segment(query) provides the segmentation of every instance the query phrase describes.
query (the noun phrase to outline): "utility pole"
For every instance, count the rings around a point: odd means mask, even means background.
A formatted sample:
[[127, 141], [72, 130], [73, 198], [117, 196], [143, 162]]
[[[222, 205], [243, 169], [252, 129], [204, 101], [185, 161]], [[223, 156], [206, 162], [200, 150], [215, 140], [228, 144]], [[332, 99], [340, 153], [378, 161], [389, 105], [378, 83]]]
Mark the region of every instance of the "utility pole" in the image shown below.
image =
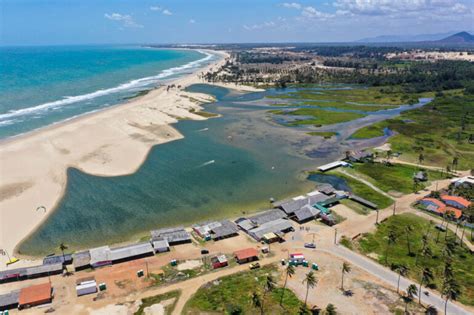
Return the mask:
[[379, 211], [380, 210], [376, 209], [376, 223], [374, 224], [378, 225], [379, 224], [378, 221], [379, 215]]
[[396, 202], [395, 200], [393, 207], [393, 216], [395, 216], [396, 212]]
[[334, 244], [338, 245], [337, 244], [337, 228], [335, 228], [334, 240]]

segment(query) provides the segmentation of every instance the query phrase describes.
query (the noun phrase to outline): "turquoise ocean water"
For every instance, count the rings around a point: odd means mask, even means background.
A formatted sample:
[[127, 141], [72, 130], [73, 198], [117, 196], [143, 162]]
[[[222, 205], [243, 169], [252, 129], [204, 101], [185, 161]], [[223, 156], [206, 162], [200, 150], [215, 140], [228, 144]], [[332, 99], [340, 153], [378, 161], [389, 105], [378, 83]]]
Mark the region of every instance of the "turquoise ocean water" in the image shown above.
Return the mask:
[[53, 47], [0, 47], [0, 139], [20, 134], [74, 117], [120, 103], [142, 90], [151, 88], [164, 81], [189, 72], [212, 61], [216, 57], [203, 52], [184, 50], [165, 50], [134, 46], [57, 46]]

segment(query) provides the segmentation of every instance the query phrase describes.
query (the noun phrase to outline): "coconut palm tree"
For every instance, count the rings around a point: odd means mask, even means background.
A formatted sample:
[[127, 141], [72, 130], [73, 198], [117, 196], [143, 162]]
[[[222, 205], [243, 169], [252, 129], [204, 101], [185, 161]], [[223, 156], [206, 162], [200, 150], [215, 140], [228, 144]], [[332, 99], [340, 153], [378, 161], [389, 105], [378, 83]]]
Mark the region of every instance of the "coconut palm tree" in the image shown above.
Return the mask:
[[[426, 234], [422, 236], [422, 246], [421, 250], [422, 256], [425, 251], [425, 248], [428, 247], [428, 234], [429, 232], [426, 233]], [[418, 260], [420, 255], [417, 253], [415, 261], [415, 265], [419, 264], [418, 263]]]
[[449, 300], [457, 300], [461, 293], [460, 287], [454, 278], [445, 278], [442, 289], [442, 294], [445, 298], [445, 309], [444, 311], [445, 315], [447, 314], [447, 305]]
[[63, 261], [65, 261], [65, 256], [64, 251], [68, 249], [68, 247], [65, 243], [61, 242], [59, 246], [60, 251], [61, 250], [63, 258]]
[[289, 264], [288, 264], [285, 270], [285, 280], [281, 297], [280, 302], [280, 306], [282, 306], [283, 300], [284, 295], [287, 284], [288, 278], [291, 278], [295, 273], [295, 269], [293, 265]]
[[398, 274], [397, 289], [397, 293], [399, 293], [399, 289], [400, 281], [401, 276], [406, 276], [406, 275], [408, 272], [408, 267], [406, 265], [400, 264], [396, 266], [395, 269], [396, 270]]
[[397, 240], [397, 236], [392, 227], [388, 234], [386, 250], [385, 255], [385, 262], [388, 266], [388, 256], [389, 250], [391, 245], [395, 244]]
[[457, 156], [456, 155], [453, 159], [452, 163], [452, 167], [453, 171], [455, 171], [458, 165], [459, 160]]
[[303, 279], [302, 283], [305, 284], [306, 282], [306, 294], [305, 298], [304, 305], [307, 305], [307, 299], [309, 291], [310, 288], [314, 288], [317, 284], [318, 281], [316, 277], [315, 276], [313, 271], [309, 271], [305, 278]]
[[424, 156], [423, 153], [420, 153], [418, 159], [419, 165], [421, 165], [422, 164], [424, 160]]
[[412, 254], [411, 250], [411, 246], [410, 235], [413, 230], [413, 227], [410, 225], [406, 226], [405, 227], [406, 237], [407, 243], [408, 255], [411, 256]]
[[[422, 272], [422, 275], [419, 287], [419, 292], [421, 293], [422, 284], [425, 283], [425, 284], [429, 284], [434, 278], [433, 272], [432, 272], [430, 268], [426, 267], [425, 267]], [[419, 294], [419, 304], [421, 304], [421, 294]]]
[[336, 315], [337, 313], [336, 307], [332, 304], [331, 303], [327, 305], [325, 310], [325, 314], [330, 315]]
[[405, 314], [409, 313], [408, 312], [408, 303], [409, 303], [414, 300], [413, 299], [415, 296], [420, 295], [417, 288], [415, 284], [410, 284], [407, 288], [406, 293], [406, 297], [404, 298], [405, 304]]
[[344, 277], [345, 273], [349, 273], [351, 271], [351, 267], [349, 263], [345, 262], [343, 262], [342, 269], [342, 277], [341, 286], [341, 290], [344, 291]]

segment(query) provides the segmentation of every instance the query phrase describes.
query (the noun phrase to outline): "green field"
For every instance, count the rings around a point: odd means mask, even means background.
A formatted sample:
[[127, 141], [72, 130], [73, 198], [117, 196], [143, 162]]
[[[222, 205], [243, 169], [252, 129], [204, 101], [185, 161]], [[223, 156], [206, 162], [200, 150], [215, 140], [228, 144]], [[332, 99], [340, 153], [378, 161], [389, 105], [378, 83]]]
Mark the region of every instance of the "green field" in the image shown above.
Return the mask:
[[353, 102], [361, 104], [394, 105], [398, 105], [416, 103], [419, 97], [426, 97], [433, 94], [430, 93], [408, 94], [404, 92], [398, 87], [394, 86], [395, 87], [371, 87], [367, 88], [361, 87], [353, 87], [352, 89], [330, 90], [317, 91], [311, 90], [301, 90], [277, 96], [273, 96], [273, 98], [285, 99], [318, 100], [344, 102]]
[[[279, 272], [274, 264], [255, 270], [243, 272], [221, 278], [214, 282], [206, 284], [200, 288], [186, 304], [183, 314], [213, 314], [217, 313], [222, 314], [255, 314], [260, 313], [260, 310], [252, 306], [251, 298], [254, 291], [260, 289], [263, 285], [268, 274], [272, 274], [275, 280], [279, 278]], [[283, 309], [279, 304], [283, 288], [276, 288], [275, 290], [267, 294], [264, 302], [265, 314], [297, 314], [302, 304], [292, 291], [286, 289], [284, 294]]]
[[302, 125], [313, 125], [318, 127], [323, 125], [327, 125], [350, 121], [356, 119], [364, 117], [365, 115], [356, 113], [348, 112], [337, 112], [329, 111], [321, 109], [313, 108], [300, 108], [293, 111], [273, 110], [270, 111], [271, 113], [279, 115], [291, 115], [312, 116], [312, 118], [305, 119], [293, 121], [288, 124], [293, 126]]
[[383, 135], [383, 130], [386, 126], [397, 133], [389, 139], [393, 151], [402, 153], [402, 159], [412, 162], [416, 162], [420, 153], [424, 155], [425, 159], [424, 163], [428, 165], [435, 165], [445, 168], [448, 164], [452, 168], [453, 157], [458, 157], [458, 169], [474, 169], [474, 147], [472, 143], [474, 131], [474, 95], [463, 95], [459, 90], [455, 91], [445, 92], [445, 96], [439, 96], [431, 103], [420, 108], [402, 113], [398, 118], [377, 123], [371, 126], [360, 129], [351, 136], [355, 138], [368, 138]]
[[[379, 208], [382, 209], [386, 208], [393, 204], [393, 200], [382, 194], [374, 190], [363, 183], [336, 170], [337, 171], [330, 171], [323, 174], [325, 174], [337, 176], [344, 179], [351, 189], [353, 193], [361, 197], [378, 205]], [[353, 210], [357, 211], [360, 209], [355, 209]]]
[[[413, 179], [413, 175], [421, 169], [416, 166], [397, 164], [388, 165], [381, 163], [362, 163], [364, 164], [354, 163], [353, 168], [348, 170], [351, 172], [355, 172], [354, 175], [361, 176], [385, 192], [400, 192], [405, 194], [412, 193], [414, 188]], [[416, 190], [421, 190], [433, 180], [438, 180], [446, 178], [441, 172], [429, 170], [425, 170], [428, 176], [428, 182], [419, 183]]]
[[[377, 260], [380, 264], [389, 266], [403, 264], [409, 268], [408, 276], [415, 281], [419, 282], [422, 269], [428, 267], [434, 272], [434, 279], [430, 286], [435, 289], [440, 290], [442, 285], [444, 263], [448, 259], [443, 252], [445, 245], [445, 237], [444, 233], [440, 233], [439, 242], [436, 242], [438, 232], [432, 223], [427, 220], [412, 214], [403, 214], [391, 217], [377, 227], [376, 232], [364, 235], [357, 243], [351, 243], [363, 253]], [[474, 305], [474, 255], [470, 254], [468, 250], [458, 245], [455, 250], [452, 256], [452, 264], [454, 277], [461, 287], [462, 293], [459, 300], [463, 304]], [[421, 251], [422, 245], [422, 237], [426, 232], [428, 236], [428, 245], [432, 252], [432, 257], [424, 257], [420, 256], [416, 265], [416, 255]], [[394, 230], [396, 237], [396, 242], [389, 247], [388, 255], [386, 264], [387, 236], [390, 230]], [[411, 226], [412, 230], [409, 235], [410, 244], [412, 255], [408, 255], [408, 243], [405, 228], [407, 226]], [[454, 233], [448, 232], [448, 238], [454, 238]]]

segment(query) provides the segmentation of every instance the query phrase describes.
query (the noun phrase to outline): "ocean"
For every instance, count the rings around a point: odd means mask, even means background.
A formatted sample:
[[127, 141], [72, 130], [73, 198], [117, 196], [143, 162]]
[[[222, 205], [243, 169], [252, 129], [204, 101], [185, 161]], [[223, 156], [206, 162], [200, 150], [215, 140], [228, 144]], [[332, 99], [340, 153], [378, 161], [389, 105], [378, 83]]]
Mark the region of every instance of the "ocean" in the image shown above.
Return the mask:
[[192, 50], [169, 50], [135, 46], [53, 46], [49, 47], [0, 47], [0, 139], [14, 136], [85, 114], [97, 111], [121, 103], [143, 91], [181, 75], [186, 74], [215, 60], [216, 56], [208, 53]]

